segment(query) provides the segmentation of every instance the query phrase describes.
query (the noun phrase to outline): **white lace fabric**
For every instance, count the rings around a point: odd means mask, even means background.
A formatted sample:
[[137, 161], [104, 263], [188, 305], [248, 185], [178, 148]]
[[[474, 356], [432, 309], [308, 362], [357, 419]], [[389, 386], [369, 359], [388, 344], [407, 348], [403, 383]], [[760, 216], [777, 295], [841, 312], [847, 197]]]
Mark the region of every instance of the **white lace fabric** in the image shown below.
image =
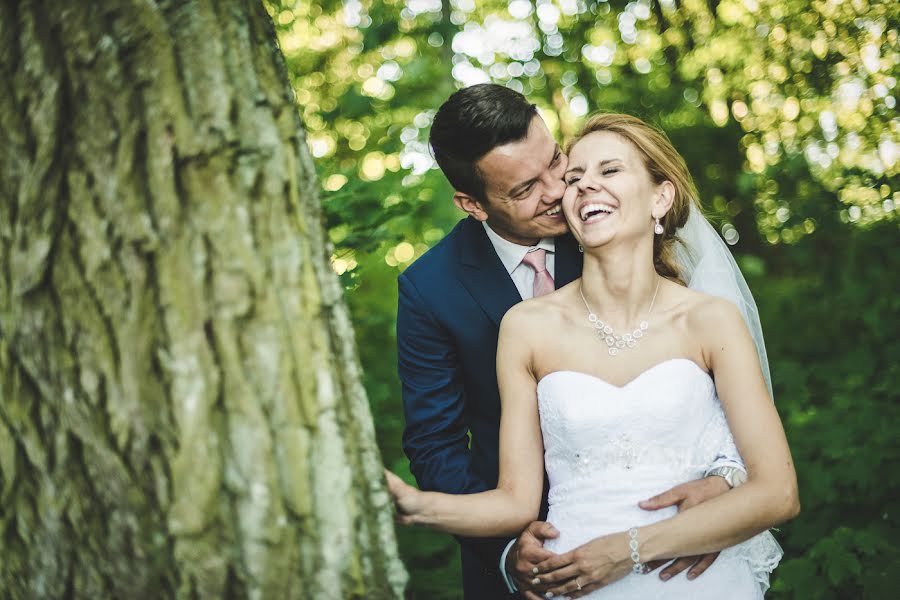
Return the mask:
[[[671, 359], [652, 367], [621, 388], [584, 372], [560, 371], [548, 374], [538, 383], [538, 398], [545, 452], [545, 463], [550, 483], [548, 520], [560, 531], [560, 536], [546, 544], [553, 552], [565, 552], [602, 535], [626, 530], [630, 526], [644, 526], [675, 515], [675, 507], [650, 512], [639, 508], [636, 503], [679, 484], [700, 478], [725, 444], [734, 444], [711, 377], [689, 359]], [[737, 545], [723, 550], [716, 562], [699, 578], [689, 582], [683, 573], [664, 583], [656, 574], [632, 575], [586, 596], [592, 600], [625, 598], [760, 599], [768, 587], [769, 575], [783, 556], [781, 548], [768, 531]]]

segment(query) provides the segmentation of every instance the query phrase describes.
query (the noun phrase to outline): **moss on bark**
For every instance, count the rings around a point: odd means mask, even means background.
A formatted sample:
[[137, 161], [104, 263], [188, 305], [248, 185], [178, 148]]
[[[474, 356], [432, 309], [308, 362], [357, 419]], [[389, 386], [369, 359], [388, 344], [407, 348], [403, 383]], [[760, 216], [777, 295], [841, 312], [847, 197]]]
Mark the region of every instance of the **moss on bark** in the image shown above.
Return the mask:
[[238, 0], [76, 2], [59, 4], [2, 0], [0, 10], [0, 386], [0, 587], [11, 598], [300, 598], [400, 598], [406, 577], [397, 555], [391, 514], [348, 318], [321, 223], [315, 175], [269, 17], [258, 1]]

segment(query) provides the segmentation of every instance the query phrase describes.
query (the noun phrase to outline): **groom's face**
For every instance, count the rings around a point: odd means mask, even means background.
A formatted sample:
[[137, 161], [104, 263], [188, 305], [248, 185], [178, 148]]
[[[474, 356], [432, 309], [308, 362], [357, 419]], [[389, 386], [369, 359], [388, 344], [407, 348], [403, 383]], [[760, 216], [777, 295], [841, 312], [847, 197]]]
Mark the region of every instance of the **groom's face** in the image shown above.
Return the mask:
[[534, 245], [542, 238], [559, 236], [567, 231], [568, 227], [561, 210], [561, 201], [566, 188], [563, 179], [568, 161], [539, 116], [534, 116], [525, 139], [495, 147], [476, 163], [485, 183], [485, 200], [469, 199], [470, 207], [460, 206], [479, 220], [486, 220], [493, 230], [508, 241], [523, 245]]

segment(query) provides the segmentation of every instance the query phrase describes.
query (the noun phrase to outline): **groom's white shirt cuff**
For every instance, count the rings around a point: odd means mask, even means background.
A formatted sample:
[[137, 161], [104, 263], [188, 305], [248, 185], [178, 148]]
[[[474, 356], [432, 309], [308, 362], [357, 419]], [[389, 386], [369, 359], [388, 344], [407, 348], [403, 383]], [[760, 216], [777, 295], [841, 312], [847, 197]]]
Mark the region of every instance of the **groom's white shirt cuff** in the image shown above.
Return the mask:
[[715, 459], [703, 475], [707, 477], [711, 470], [723, 467], [729, 467], [736, 468], [746, 474], [746, 468], [744, 464], [731, 434], [729, 433], [720, 448]]
[[736, 468], [746, 474], [746, 468], [739, 458], [736, 459], [726, 455], [719, 455], [707, 469], [704, 474], [704, 477], [708, 476], [712, 470], [722, 467], [731, 467]]
[[506, 559], [510, 550], [516, 541], [515, 537], [509, 542], [501, 555], [499, 569], [505, 583], [511, 594], [515, 594], [518, 590], [513, 581], [506, 571]]

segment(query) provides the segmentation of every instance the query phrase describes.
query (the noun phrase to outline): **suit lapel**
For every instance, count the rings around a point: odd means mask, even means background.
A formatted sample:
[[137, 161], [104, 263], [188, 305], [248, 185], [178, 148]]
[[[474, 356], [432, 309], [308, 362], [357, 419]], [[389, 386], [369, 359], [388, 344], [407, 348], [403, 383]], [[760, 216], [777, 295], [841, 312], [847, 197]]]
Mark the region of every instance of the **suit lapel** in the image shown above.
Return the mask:
[[469, 216], [460, 226], [460, 261], [459, 278], [470, 294], [495, 324], [499, 326], [503, 316], [512, 306], [521, 301], [521, 297], [509, 274], [497, 254], [481, 223]]
[[[495, 324], [499, 326], [503, 316], [512, 306], [521, 301], [521, 296], [485, 232], [482, 224], [469, 216], [460, 225], [460, 260], [459, 279], [469, 292]], [[577, 243], [572, 235], [566, 234], [555, 239], [555, 287], [559, 289], [581, 276], [583, 256], [577, 249]]]

